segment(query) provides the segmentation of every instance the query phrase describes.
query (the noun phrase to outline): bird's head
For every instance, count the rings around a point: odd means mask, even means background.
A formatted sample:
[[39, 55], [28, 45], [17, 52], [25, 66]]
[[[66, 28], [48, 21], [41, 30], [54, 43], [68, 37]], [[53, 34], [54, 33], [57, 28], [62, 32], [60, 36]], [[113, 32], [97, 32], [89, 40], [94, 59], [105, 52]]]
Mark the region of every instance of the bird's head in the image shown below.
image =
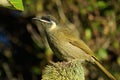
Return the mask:
[[43, 16], [39, 18], [34, 18], [32, 19], [40, 21], [43, 27], [47, 30], [51, 30], [56, 28], [57, 27], [56, 24], [57, 24], [55, 18], [49, 15], [45, 16]]

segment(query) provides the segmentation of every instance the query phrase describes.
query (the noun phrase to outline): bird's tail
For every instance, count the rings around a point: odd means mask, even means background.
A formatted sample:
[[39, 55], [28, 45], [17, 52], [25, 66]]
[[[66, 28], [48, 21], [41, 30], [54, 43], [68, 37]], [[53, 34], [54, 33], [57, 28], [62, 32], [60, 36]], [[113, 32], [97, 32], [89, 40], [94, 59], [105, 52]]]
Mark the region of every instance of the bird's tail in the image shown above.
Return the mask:
[[104, 68], [96, 58], [93, 58], [96, 60], [94, 61], [97, 66], [108, 76], [111, 80], [116, 80], [116, 79], [109, 71]]

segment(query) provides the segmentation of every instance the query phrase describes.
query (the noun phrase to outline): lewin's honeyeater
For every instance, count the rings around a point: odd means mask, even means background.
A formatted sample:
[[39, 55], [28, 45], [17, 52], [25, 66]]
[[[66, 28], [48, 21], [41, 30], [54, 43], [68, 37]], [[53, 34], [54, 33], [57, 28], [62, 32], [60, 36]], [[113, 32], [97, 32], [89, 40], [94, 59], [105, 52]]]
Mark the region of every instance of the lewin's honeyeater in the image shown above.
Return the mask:
[[43, 16], [40, 18], [32, 18], [35, 19], [41, 22], [42, 25], [45, 31], [47, 38], [49, 44], [51, 48], [58, 58], [68, 61], [73, 60], [88, 61], [96, 64], [111, 80], [116, 80], [112, 75], [112, 74], [107, 71], [99, 62], [94, 55], [93, 51], [80, 39], [74, 35], [72, 31], [67, 27], [64, 25], [57, 24], [55, 20], [52, 16]]

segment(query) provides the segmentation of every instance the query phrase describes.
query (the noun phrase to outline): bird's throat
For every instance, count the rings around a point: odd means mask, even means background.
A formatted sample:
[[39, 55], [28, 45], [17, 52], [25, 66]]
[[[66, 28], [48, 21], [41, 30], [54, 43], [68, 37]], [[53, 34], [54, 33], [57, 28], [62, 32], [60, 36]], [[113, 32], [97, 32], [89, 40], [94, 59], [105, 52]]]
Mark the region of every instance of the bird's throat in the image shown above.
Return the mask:
[[52, 24], [50, 30], [52, 30], [56, 28], [57, 26], [55, 22], [52, 22]]

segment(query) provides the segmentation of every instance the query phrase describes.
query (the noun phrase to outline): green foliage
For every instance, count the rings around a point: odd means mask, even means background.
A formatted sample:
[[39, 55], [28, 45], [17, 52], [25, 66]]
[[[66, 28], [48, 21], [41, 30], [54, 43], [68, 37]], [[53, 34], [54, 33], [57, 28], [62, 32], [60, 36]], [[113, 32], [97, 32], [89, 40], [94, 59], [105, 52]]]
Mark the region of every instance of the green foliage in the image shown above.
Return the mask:
[[91, 6], [88, 6], [87, 9], [88, 11], [93, 12], [94, 10], [95, 9]]
[[0, 2], [0, 6], [1, 4], [2, 6], [14, 9], [14, 8], [18, 10], [22, 10], [23, 12], [24, 9], [22, 0], [3, 0]]
[[103, 9], [107, 7], [107, 4], [103, 1], [97, 1], [97, 4], [98, 8]]
[[120, 66], [120, 55], [117, 59], [117, 62]]
[[21, 10], [23, 11], [24, 9], [23, 5], [22, 0], [9, 0], [9, 1], [16, 9]]
[[32, 72], [38, 75], [40, 74], [40, 68], [38, 67], [33, 67], [32, 70]]
[[104, 60], [108, 58], [108, 54], [106, 50], [107, 49], [101, 48], [100, 48], [97, 53], [97, 58], [98, 56], [99, 60]]
[[86, 40], [90, 40], [92, 36], [92, 34], [91, 29], [87, 28], [85, 31], [85, 36]]
[[120, 45], [119, 40], [118, 42], [117, 40], [113, 42], [112, 45], [114, 48], [119, 49]]

